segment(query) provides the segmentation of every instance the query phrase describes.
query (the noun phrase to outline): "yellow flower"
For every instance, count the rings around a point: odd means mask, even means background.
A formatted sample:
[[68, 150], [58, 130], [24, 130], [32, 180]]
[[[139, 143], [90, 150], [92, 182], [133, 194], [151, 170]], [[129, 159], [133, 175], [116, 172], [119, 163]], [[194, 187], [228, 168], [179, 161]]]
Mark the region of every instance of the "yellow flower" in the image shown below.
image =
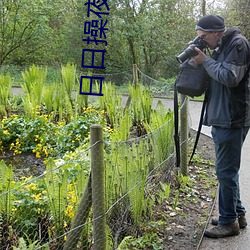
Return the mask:
[[38, 194], [34, 195], [31, 196], [37, 201], [40, 201], [41, 199], [41, 193]]
[[22, 151], [20, 151], [16, 149], [16, 151], [15, 149], [13, 155], [17, 155], [22, 153]]
[[38, 152], [36, 152], [36, 158], [41, 158], [40, 153]]
[[26, 186], [26, 189], [29, 191], [33, 191], [37, 190], [37, 185], [33, 183], [30, 183], [30, 184]]
[[76, 196], [74, 194], [71, 198], [72, 203], [76, 203]]
[[12, 209], [12, 213], [13, 212], [17, 211], [17, 208], [13, 207]]
[[43, 150], [42, 150], [46, 157], [48, 157], [48, 152], [46, 147], [43, 147]]
[[72, 218], [74, 217], [73, 206], [72, 205], [68, 205], [66, 209], [66, 211], [64, 211], [65, 215], [70, 216], [68, 217]]
[[105, 113], [105, 110], [101, 110], [100, 113], [101, 115], [105, 115], [106, 111]]
[[10, 134], [8, 130], [4, 130], [3, 133], [5, 135], [9, 135]]

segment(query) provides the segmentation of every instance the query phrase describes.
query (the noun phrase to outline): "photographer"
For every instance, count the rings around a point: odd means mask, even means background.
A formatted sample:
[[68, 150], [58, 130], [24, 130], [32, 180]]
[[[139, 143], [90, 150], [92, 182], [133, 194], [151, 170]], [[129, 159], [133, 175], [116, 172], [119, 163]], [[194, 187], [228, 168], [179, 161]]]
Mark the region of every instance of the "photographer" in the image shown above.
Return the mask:
[[239, 182], [239, 174], [242, 146], [249, 129], [250, 123], [250, 79], [249, 75], [250, 53], [250, 49], [248, 41], [241, 34], [240, 30], [235, 26], [225, 31], [224, 19], [219, 16], [209, 15], [201, 18], [198, 22], [195, 28], [198, 36], [204, 39], [208, 46], [213, 52], [211, 57], [207, 56], [200, 49], [194, 48], [199, 55], [191, 57], [199, 64], [203, 64], [204, 67], [211, 79], [209, 85], [206, 112], [203, 123], [208, 126], [212, 126], [212, 135], [215, 146], [216, 158], [216, 172], [219, 183], [219, 219], [212, 219], [212, 224], [215, 226], [205, 231], [206, 237], [219, 238], [229, 236], [238, 235], [241, 228], [245, 228], [247, 224], [245, 216], [246, 211], [242, 204], [240, 199]]

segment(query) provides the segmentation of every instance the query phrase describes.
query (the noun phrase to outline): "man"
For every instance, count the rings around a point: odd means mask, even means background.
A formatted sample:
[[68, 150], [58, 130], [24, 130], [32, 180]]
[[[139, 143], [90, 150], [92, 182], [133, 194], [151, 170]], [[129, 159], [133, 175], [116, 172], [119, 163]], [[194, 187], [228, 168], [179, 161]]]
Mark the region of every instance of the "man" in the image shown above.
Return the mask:
[[208, 99], [204, 121], [204, 125], [212, 126], [212, 136], [215, 144], [216, 160], [216, 172], [219, 183], [219, 218], [212, 220], [213, 227], [205, 231], [206, 237], [218, 238], [235, 235], [239, 235], [239, 228], [245, 228], [247, 224], [245, 216], [246, 211], [241, 202], [239, 188], [239, 174], [242, 146], [249, 129], [250, 123], [250, 79], [249, 75], [250, 53], [250, 47], [248, 42], [237, 27], [233, 27], [227, 30], [225, 29], [224, 20], [221, 16], [208, 15], [201, 18], [198, 22], [195, 28], [197, 35], [204, 39], [208, 46], [213, 52], [211, 57], [206, 56], [200, 49], [194, 48], [199, 54], [192, 58], [199, 64], [203, 64], [204, 67], [211, 79], [208, 89]]

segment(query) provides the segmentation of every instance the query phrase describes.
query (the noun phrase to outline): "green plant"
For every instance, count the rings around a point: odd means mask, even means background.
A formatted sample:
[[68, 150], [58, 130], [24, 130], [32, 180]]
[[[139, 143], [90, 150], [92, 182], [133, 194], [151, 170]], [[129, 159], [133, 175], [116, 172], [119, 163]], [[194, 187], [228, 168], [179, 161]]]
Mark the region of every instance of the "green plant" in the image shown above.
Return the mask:
[[42, 100], [44, 87], [45, 85], [47, 72], [47, 68], [43, 69], [37, 66], [33, 65], [32, 65], [29, 69], [22, 72], [23, 79], [24, 81], [21, 85], [21, 86], [24, 91], [23, 104], [24, 102], [24, 110], [26, 114], [30, 117], [34, 118], [40, 111], [40, 107]]
[[56, 140], [55, 136], [58, 129], [56, 125], [48, 121], [48, 116], [41, 116], [33, 119], [23, 116], [12, 115], [11, 117], [2, 119], [1, 123], [0, 132], [1, 139], [0, 144], [3, 150], [12, 150], [14, 155], [19, 154], [23, 152], [33, 152], [37, 154], [37, 158], [51, 154], [56, 144]]
[[67, 200], [68, 176], [60, 171], [56, 170], [56, 166], [53, 160], [49, 159], [46, 165], [46, 178], [44, 178], [44, 183], [48, 195], [50, 210], [54, 219], [57, 223], [57, 227], [63, 227], [63, 222], [64, 212], [66, 209], [67, 204]]
[[[46, 193], [45, 187], [40, 179], [35, 180], [32, 176], [28, 177], [22, 177], [18, 183], [18, 187], [12, 191], [15, 197], [13, 204], [13, 226], [18, 232], [22, 227], [22, 231], [18, 233], [22, 237], [35, 241], [40, 234], [39, 239], [45, 240], [44, 237], [47, 233], [48, 229], [44, 230], [39, 230], [39, 227], [44, 229], [44, 225], [43, 221], [49, 221], [49, 212], [47, 192]], [[28, 234], [28, 238], [26, 237]]]
[[190, 179], [189, 176], [185, 176], [180, 173], [178, 175], [178, 181], [181, 189], [185, 189], [188, 185], [190, 187], [192, 184]]
[[126, 250], [128, 249], [133, 250], [142, 249], [163, 250], [163, 243], [162, 241], [156, 233], [145, 233], [142, 237], [136, 238], [135, 238], [131, 236], [125, 237], [118, 247], [117, 250]]
[[[112, 132], [110, 135], [110, 140], [114, 142], [124, 141], [129, 139], [131, 135], [130, 132], [132, 125], [132, 119], [130, 114], [128, 110], [125, 110], [124, 114], [122, 116], [120, 112], [119, 114], [116, 118], [117, 122], [115, 124], [115, 128], [114, 126]], [[119, 124], [118, 122], [119, 120]]]
[[[76, 96], [76, 104], [79, 110], [84, 107], [85, 108], [89, 107], [88, 106], [89, 95], [88, 94], [80, 95], [80, 94]], [[86, 93], [90, 93], [90, 83], [88, 79], [86, 78], [82, 78], [81, 81], [81, 86], [80, 84], [80, 80], [78, 79], [77, 78], [77, 82], [79, 86], [79, 92]], [[92, 76], [92, 73], [88, 71], [87, 76]]]
[[136, 85], [129, 85], [129, 89], [131, 98], [131, 105], [133, 116], [133, 120], [135, 125], [139, 126], [144, 122], [149, 124], [150, 123], [152, 107], [152, 97], [151, 93], [148, 89], [144, 89], [143, 85], [138, 84]]
[[159, 191], [157, 193], [159, 196], [160, 202], [159, 200], [160, 204], [165, 200], [168, 200], [170, 195], [171, 189], [171, 183], [164, 183], [160, 182], [160, 187], [161, 187]]
[[53, 111], [54, 94], [55, 94], [56, 85], [55, 83], [53, 84], [45, 87], [44, 92], [43, 101], [46, 108], [46, 113], [49, 114]]
[[121, 104], [121, 100], [122, 100], [121, 96], [117, 95], [115, 85], [110, 82], [106, 83], [106, 81], [103, 85], [103, 96], [100, 96], [98, 100], [99, 100], [99, 103], [100, 109], [105, 111], [107, 116], [107, 121], [111, 128], [113, 128], [117, 127], [121, 124], [120, 120], [123, 115], [123, 109]]
[[11, 165], [7, 166], [6, 165], [2, 159], [0, 162], [0, 213], [5, 216], [5, 219], [7, 223], [10, 221], [11, 216], [12, 212], [13, 200], [14, 199], [13, 194], [11, 191], [14, 185], [14, 180], [12, 167]]
[[179, 201], [179, 197], [180, 193], [179, 190], [175, 190], [175, 196], [172, 204], [172, 208], [175, 209], [178, 207]]
[[67, 62], [66, 66], [61, 66], [61, 70], [62, 86], [65, 90], [68, 97], [71, 103], [72, 104], [73, 104], [72, 99], [72, 92], [75, 86], [76, 78], [76, 67], [74, 64], [68, 63]]
[[9, 73], [5, 74], [7, 75], [0, 75], [0, 115], [7, 116], [7, 114], [9, 110], [9, 106], [8, 101], [9, 103], [8, 97], [10, 96], [12, 84], [12, 80]]
[[145, 127], [148, 133], [150, 132], [152, 133], [148, 136], [151, 138], [156, 162], [160, 163], [167, 159], [173, 150], [174, 146], [173, 135], [174, 124], [173, 119], [173, 112], [169, 110], [170, 111], [166, 111], [165, 107], [163, 106], [162, 102], [159, 101], [157, 104], [156, 109], [152, 111], [151, 116], [151, 122], [149, 123], [145, 123]]
[[150, 147], [147, 138], [138, 140], [130, 140], [129, 145], [125, 142], [113, 143], [110, 144], [110, 150], [107, 150], [106, 158], [105, 179], [106, 183], [105, 187], [107, 208], [111, 207], [114, 202], [125, 196], [122, 206], [119, 206], [113, 211], [117, 214], [124, 214], [124, 210], [130, 213], [133, 219], [135, 225], [138, 225], [142, 219], [142, 213], [146, 210], [144, 196], [146, 182], [146, 178], [148, 174], [148, 168], [151, 157]]
[[[90, 160], [82, 159], [79, 163], [71, 161], [73, 160], [64, 161], [58, 164], [51, 159], [50, 158], [46, 164], [46, 174], [43, 179], [47, 194], [49, 210], [52, 217], [53, 224], [55, 227], [55, 229], [51, 230], [53, 234], [58, 236], [65, 232], [69, 228], [76, 211], [76, 209], [81, 197], [81, 195], [87, 183], [89, 175], [89, 168], [88, 161]], [[83, 153], [79, 151], [79, 154], [83, 154]]]
[[38, 246], [39, 248], [39, 243], [40, 242], [36, 241], [32, 243], [33, 242], [28, 242], [30, 243], [27, 247], [26, 240], [25, 242], [24, 238], [20, 237], [22, 238], [19, 238], [18, 242], [18, 246], [17, 247], [13, 246], [13, 250], [33, 250], [37, 249]]
[[61, 156], [68, 151], [74, 151], [79, 146], [84, 143], [87, 143], [89, 139], [89, 134], [90, 126], [95, 123], [104, 123], [104, 119], [103, 114], [99, 112], [91, 106], [83, 111], [82, 115], [70, 121], [67, 125], [65, 121], [55, 123], [50, 120], [53, 119], [53, 115], [48, 116], [46, 115], [38, 116], [33, 119], [26, 116], [21, 116], [13, 115], [7, 118], [3, 118], [0, 122], [0, 149], [2, 152], [10, 150], [16, 155], [25, 152], [33, 152], [37, 158], [53, 156]]

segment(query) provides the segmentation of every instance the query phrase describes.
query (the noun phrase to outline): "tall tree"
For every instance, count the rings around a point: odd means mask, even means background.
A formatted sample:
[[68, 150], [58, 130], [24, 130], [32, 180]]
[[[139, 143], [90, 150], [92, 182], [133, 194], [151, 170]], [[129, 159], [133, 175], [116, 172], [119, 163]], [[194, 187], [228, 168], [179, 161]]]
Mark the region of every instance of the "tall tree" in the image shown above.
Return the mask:
[[31, 41], [35, 41], [38, 43], [32, 43], [33, 46], [28, 48], [26, 51], [26, 54], [31, 54], [40, 47], [44, 45], [46, 42], [41, 43], [44, 32], [44, 24], [46, 20], [46, 6], [42, 0], [35, 0], [31, 1], [27, 0], [6, 0], [0, 2], [0, 66], [7, 60], [17, 53], [17, 51]]
[[248, 0], [224, 0], [224, 5], [223, 3], [224, 9], [222, 10], [222, 14], [225, 18], [225, 19], [227, 26], [232, 26], [234, 25], [239, 26], [244, 35], [249, 39], [250, 39], [250, 1]]

